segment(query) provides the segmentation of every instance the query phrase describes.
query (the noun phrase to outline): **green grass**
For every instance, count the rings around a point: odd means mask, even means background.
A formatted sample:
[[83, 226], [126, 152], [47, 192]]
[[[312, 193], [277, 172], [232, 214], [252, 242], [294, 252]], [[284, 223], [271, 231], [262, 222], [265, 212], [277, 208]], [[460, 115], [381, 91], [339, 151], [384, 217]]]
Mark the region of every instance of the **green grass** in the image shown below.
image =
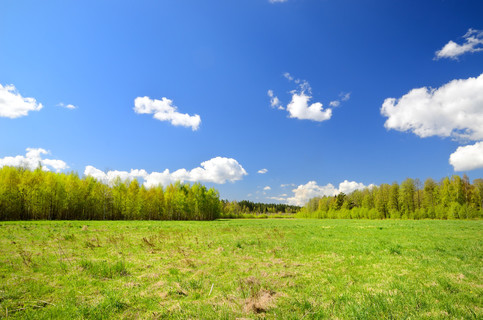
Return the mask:
[[268, 219], [264, 220], [223, 220], [208, 222], [110, 221], [60, 221], [0, 222], [0, 318], [39, 319], [107, 319], [112, 318], [139, 319], [234, 319], [238, 318], [303, 319], [483, 319], [483, 221], [402, 221]]

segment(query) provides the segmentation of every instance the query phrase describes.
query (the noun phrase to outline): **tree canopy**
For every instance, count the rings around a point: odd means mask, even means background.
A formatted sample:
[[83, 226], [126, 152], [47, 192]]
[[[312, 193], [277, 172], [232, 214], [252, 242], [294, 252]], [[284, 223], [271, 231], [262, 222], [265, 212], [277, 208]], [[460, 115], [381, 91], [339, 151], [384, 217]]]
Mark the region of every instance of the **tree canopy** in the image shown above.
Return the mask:
[[393, 218], [412, 219], [422, 219], [426, 218], [437, 219], [470, 219], [483, 217], [483, 179], [475, 179], [471, 185], [468, 176], [453, 175], [452, 177], [445, 177], [438, 183], [429, 177], [423, 184], [417, 179], [408, 178], [401, 183], [384, 184], [354, 191], [347, 195], [341, 193], [335, 196], [318, 197], [310, 199], [298, 215], [300, 217], [329, 218], [358, 218], [381, 219]]
[[56, 173], [43, 171], [41, 167], [33, 171], [27, 169], [15, 167], [2, 167], [0, 171], [0, 220], [27, 220], [32, 219], [55, 220], [185, 220], [213, 220], [219, 217], [221, 210], [221, 205], [218, 191], [213, 188], [208, 189], [204, 186], [198, 183], [192, 185], [179, 183], [171, 184], [163, 188], [161, 185], [147, 189], [136, 180], [117, 180], [111, 185], [107, 185], [89, 176], [81, 178], [75, 173]]

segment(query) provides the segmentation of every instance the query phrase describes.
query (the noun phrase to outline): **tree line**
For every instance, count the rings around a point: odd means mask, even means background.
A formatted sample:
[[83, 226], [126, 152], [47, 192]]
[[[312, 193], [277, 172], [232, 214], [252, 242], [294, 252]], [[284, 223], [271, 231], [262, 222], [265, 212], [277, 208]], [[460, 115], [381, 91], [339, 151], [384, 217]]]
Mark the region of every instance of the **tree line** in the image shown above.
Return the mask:
[[218, 191], [213, 188], [208, 189], [204, 186], [198, 183], [192, 185], [179, 183], [171, 184], [164, 188], [160, 185], [152, 188], [146, 188], [135, 179], [130, 181], [115, 180], [111, 185], [107, 185], [89, 176], [80, 178], [77, 173], [57, 173], [45, 171], [40, 167], [35, 170], [8, 166], [0, 168], [0, 220], [214, 220], [220, 216], [221, 204]]
[[293, 214], [298, 212], [302, 208], [299, 206], [285, 204], [265, 203], [253, 202], [246, 200], [238, 201], [234, 201], [222, 200], [222, 216], [232, 218], [242, 217], [245, 215], [261, 215], [284, 214]]
[[423, 184], [417, 179], [408, 178], [401, 183], [385, 184], [354, 191], [348, 195], [341, 193], [335, 196], [328, 196], [312, 198], [298, 214], [299, 217], [314, 218], [351, 218], [384, 219], [392, 218], [401, 219], [470, 219], [483, 217], [483, 179], [475, 179], [472, 184], [467, 176], [454, 175], [450, 177], [444, 177], [439, 183], [429, 177]]

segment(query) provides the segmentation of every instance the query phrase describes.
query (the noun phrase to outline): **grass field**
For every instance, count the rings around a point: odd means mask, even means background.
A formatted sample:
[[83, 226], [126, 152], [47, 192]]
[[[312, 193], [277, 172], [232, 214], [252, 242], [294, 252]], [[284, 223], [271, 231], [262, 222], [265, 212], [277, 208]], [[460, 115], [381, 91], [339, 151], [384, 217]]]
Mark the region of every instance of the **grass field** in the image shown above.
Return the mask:
[[222, 220], [209, 222], [109, 221], [0, 222], [0, 318], [52, 319], [106, 319], [110, 318], [143, 319], [234, 319], [238, 318], [303, 319], [439, 319], [483, 319], [483, 221], [277, 220]]

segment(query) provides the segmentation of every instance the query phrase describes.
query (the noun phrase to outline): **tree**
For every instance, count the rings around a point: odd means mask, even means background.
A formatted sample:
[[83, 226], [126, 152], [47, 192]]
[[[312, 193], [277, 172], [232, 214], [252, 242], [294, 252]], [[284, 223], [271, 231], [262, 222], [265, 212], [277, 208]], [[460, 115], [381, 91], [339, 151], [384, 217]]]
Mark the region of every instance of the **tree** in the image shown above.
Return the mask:
[[414, 196], [416, 188], [414, 179], [408, 178], [402, 182], [400, 187], [399, 202], [401, 207], [401, 211], [403, 215], [406, 214], [408, 218], [415, 210]]
[[423, 202], [422, 200], [423, 207], [427, 213], [428, 217], [431, 218], [435, 218], [435, 208], [437, 203], [438, 197], [438, 186], [436, 182], [432, 179], [428, 177], [425, 181], [423, 191]]

